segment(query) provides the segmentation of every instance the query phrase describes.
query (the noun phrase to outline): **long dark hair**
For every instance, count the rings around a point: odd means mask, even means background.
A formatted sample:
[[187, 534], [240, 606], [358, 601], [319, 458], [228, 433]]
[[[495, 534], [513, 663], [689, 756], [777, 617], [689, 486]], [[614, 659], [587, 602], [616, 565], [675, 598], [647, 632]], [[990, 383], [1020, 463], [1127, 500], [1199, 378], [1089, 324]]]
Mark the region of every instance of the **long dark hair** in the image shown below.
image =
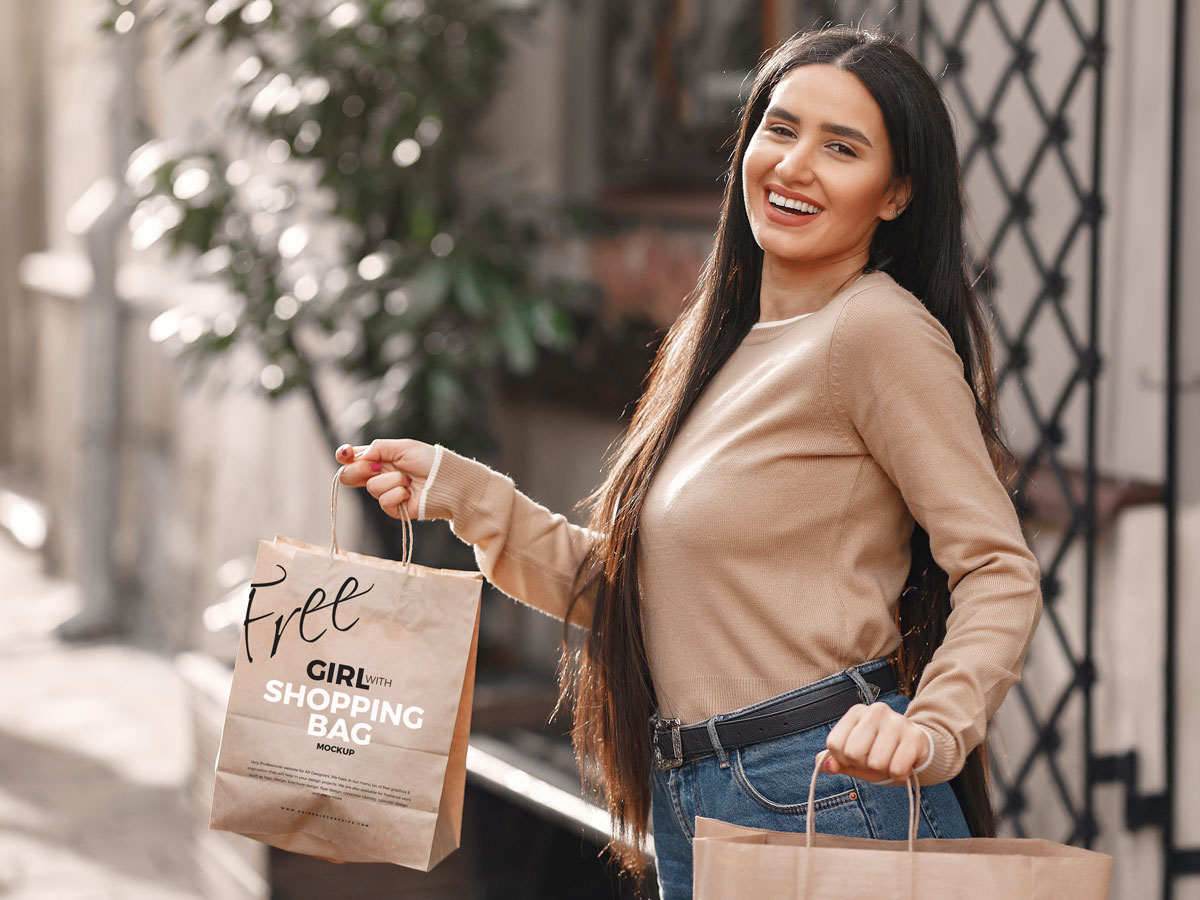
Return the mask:
[[[573, 706], [572, 738], [586, 785], [603, 795], [615, 825], [611, 850], [624, 869], [639, 875], [646, 869], [642, 854], [650, 805], [651, 751], [647, 721], [657, 706], [645, 650], [637, 575], [638, 522], [649, 485], [677, 431], [705, 386], [756, 322], [763, 255], [750, 228], [741, 185], [743, 158], [775, 87], [793, 68], [826, 63], [856, 75], [879, 104], [891, 144], [895, 176], [911, 176], [912, 200], [898, 218], [880, 223], [870, 245], [868, 268], [882, 270], [921, 300], [949, 332], [975, 395], [978, 421], [998, 471], [1012, 463], [999, 435], [987, 321], [969, 280], [963, 232], [963, 201], [960, 168], [951, 122], [936, 84], [914, 56], [896, 39], [846, 27], [796, 34], [761, 62], [740, 115], [713, 249], [686, 304], [659, 346], [628, 429], [608, 454], [606, 479], [581, 503], [591, 508], [589, 527], [601, 535], [580, 568], [572, 607], [586, 593], [594, 606], [591, 627], [583, 641], [576, 642], [564, 627], [560, 702]], [[904, 692], [911, 696], [928, 661], [943, 638], [950, 605], [947, 575], [931, 557], [928, 535], [918, 524], [911, 539], [912, 565], [896, 614], [903, 641], [894, 660]], [[952, 782], [974, 836], [994, 836], [995, 820], [988, 793], [985, 747], [979, 746]]]

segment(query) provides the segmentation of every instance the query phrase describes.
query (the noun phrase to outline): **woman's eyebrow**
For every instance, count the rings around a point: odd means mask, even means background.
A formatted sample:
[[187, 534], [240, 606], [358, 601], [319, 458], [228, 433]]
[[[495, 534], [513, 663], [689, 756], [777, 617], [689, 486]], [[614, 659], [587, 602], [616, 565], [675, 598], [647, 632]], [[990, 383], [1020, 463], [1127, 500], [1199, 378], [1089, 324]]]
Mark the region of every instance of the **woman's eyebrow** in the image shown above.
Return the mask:
[[855, 141], [864, 145], [869, 148], [874, 148], [869, 139], [860, 131], [850, 126], [833, 123], [822, 123], [821, 130]]
[[[833, 123], [822, 123], [820, 127], [822, 131], [828, 132], [860, 143], [869, 148], [873, 148], [872, 142], [860, 131], [850, 126]], [[799, 124], [799, 119], [788, 111], [780, 107], [772, 107], [766, 109], [765, 116], [781, 118], [793, 124]]]

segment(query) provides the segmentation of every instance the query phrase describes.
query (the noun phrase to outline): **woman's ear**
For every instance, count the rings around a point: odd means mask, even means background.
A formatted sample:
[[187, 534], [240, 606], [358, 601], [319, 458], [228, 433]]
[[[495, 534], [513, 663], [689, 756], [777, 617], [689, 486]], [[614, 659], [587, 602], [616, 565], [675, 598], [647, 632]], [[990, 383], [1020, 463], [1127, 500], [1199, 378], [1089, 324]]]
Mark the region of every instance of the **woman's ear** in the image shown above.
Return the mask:
[[904, 210], [912, 199], [912, 187], [911, 176], [907, 175], [893, 179], [886, 200], [886, 210], [883, 218], [891, 220], [899, 216]]

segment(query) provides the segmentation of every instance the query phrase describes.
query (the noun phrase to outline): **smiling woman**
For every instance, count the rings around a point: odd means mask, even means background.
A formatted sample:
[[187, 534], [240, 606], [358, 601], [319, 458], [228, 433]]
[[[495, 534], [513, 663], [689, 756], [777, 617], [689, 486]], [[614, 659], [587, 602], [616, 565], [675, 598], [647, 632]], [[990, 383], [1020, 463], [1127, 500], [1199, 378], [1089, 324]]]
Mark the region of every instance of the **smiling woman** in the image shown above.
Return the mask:
[[587, 630], [584, 647], [564, 625], [563, 699], [575, 706], [573, 736], [585, 776], [602, 787], [614, 821], [617, 857], [635, 872], [645, 869], [640, 847], [652, 822], [662, 900], [691, 897], [693, 829], [697, 815], [780, 830], [803, 830], [816, 752], [829, 750], [828, 772], [813, 805], [817, 831], [870, 838], [900, 837], [908, 827], [903, 782], [914, 773], [922, 786], [919, 837], [994, 835], [983, 746], [989, 720], [1019, 676], [1041, 609], [1039, 571], [997, 470], [1002, 460], [986, 319], [967, 279], [960, 172], [951, 122], [935, 82], [899, 41], [846, 27], [795, 35], [762, 61], [741, 114], [714, 246], [687, 305], [658, 348], [642, 398], [593, 495], [589, 527], [576, 526], [517, 491], [511, 479], [446, 448], [411, 440], [382, 441], [341, 456], [346, 484], [365, 485], [386, 510], [404, 502], [422, 518], [445, 518], [474, 551], [481, 570], [502, 591]]
[[897, 174], [881, 109], [859, 78], [831, 64], [801, 66], [788, 74], [773, 90], [769, 106], [747, 146], [742, 175], [744, 201], [753, 235], [763, 252], [763, 273], [759, 301], [761, 322], [784, 318], [821, 308], [838, 286], [857, 276], [865, 268], [877, 224], [895, 217], [908, 201], [911, 179]]

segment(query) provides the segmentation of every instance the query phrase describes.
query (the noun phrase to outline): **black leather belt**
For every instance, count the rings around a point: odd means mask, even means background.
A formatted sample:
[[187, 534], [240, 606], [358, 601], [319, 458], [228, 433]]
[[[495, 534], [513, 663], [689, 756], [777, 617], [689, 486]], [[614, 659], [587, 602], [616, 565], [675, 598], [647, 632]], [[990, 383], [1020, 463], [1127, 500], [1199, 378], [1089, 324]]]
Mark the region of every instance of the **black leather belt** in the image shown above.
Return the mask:
[[[760, 706], [742, 716], [716, 721], [715, 728], [722, 749], [729, 750], [789, 735], [837, 720], [856, 704], [865, 701], [858, 686], [850, 677], [845, 678], [805, 693]], [[654, 763], [661, 770], [677, 767], [690, 758], [715, 751], [707, 721], [682, 727], [679, 718], [660, 718], [656, 715], [651, 720]], [[891, 664], [860, 675], [874, 691], [872, 700], [897, 688], [897, 681]]]

